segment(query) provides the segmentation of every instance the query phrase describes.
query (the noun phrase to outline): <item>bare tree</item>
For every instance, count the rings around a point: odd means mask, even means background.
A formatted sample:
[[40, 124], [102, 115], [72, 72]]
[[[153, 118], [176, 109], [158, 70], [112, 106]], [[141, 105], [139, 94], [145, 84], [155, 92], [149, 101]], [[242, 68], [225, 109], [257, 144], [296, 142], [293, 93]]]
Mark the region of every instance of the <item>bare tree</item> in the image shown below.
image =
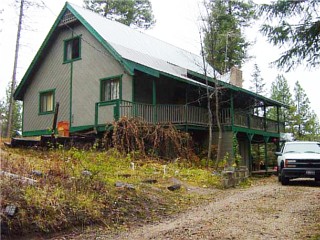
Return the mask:
[[10, 138], [11, 136], [12, 127], [13, 117], [13, 112], [14, 100], [13, 96], [16, 86], [16, 77], [18, 60], [20, 43], [20, 39], [22, 26], [23, 15], [24, 7], [25, 0], [21, 0], [20, 5], [20, 9], [18, 27], [17, 34], [15, 51], [14, 64], [13, 72], [12, 77], [10, 93], [9, 110], [8, 116], [7, 131], [7, 138]]
[[[204, 45], [204, 41], [201, 36], [201, 32], [200, 31], [201, 45], [201, 52], [203, 59], [203, 65], [207, 89], [206, 93], [207, 97], [207, 104], [209, 119], [208, 118], [209, 130], [208, 149], [207, 162], [207, 166], [209, 165], [209, 161], [212, 156], [212, 143], [213, 137], [212, 133], [213, 127], [213, 115], [211, 102], [213, 97], [215, 102], [215, 112], [214, 114], [218, 130], [217, 155], [216, 158], [216, 167], [217, 169], [221, 156], [222, 130], [219, 115], [219, 93], [218, 86], [217, 73], [215, 69], [213, 72], [213, 82], [214, 90], [210, 92], [209, 89], [209, 85], [207, 69], [207, 58], [215, 54], [209, 54], [205, 52]], [[207, 38], [210, 36], [209, 46], [210, 50], [210, 53], [214, 53], [213, 52], [214, 47], [217, 43], [216, 39], [213, 35], [215, 34], [213, 22], [210, 19], [209, 6], [205, 1], [204, 3], [206, 11], [206, 16], [201, 15], [201, 21], [204, 23], [201, 30], [203, 31]], [[215, 58], [210, 61], [215, 62]], [[206, 50], [208, 52], [208, 45]]]

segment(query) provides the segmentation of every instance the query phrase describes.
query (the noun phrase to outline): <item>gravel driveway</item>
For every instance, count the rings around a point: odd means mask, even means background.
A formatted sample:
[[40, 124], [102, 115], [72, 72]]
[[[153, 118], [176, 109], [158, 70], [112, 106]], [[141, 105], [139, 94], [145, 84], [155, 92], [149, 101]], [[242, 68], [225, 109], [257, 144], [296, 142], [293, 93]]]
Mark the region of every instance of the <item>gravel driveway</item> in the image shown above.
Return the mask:
[[207, 204], [192, 209], [171, 219], [168, 219], [156, 224], [143, 226], [120, 234], [111, 236], [95, 235], [94, 239], [191, 239], [320, 239], [320, 184], [313, 181], [293, 181], [290, 186], [283, 186], [277, 182], [276, 176], [270, 178], [259, 180], [256, 185], [246, 189], [232, 189], [221, 191]]

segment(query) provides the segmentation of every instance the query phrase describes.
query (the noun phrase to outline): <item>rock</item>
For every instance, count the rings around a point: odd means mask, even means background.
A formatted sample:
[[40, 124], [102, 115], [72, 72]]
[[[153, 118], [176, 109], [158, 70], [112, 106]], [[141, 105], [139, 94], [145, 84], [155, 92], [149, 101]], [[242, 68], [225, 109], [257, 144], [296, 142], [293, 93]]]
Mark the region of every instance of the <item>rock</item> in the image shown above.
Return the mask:
[[147, 179], [142, 181], [144, 182], [142, 183], [146, 183], [153, 184], [157, 183], [157, 180], [153, 179]]
[[43, 175], [43, 173], [41, 171], [37, 170], [32, 170], [31, 173], [31, 175], [38, 177], [42, 177]]
[[181, 184], [175, 184], [170, 186], [169, 185], [168, 190], [173, 191], [179, 190], [181, 188]]
[[84, 170], [83, 172], [82, 170], [82, 175], [87, 176], [92, 176], [92, 173], [90, 171], [86, 170]]
[[117, 188], [125, 188], [134, 190], [135, 188], [133, 184], [124, 183], [120, 182], [116, 182], [115, 185]]
[[11, 217], [13, 217], [17, 211], [17, 207], [14, 205], [7, 205], [4, 211], [6, 215], [7, 215]]

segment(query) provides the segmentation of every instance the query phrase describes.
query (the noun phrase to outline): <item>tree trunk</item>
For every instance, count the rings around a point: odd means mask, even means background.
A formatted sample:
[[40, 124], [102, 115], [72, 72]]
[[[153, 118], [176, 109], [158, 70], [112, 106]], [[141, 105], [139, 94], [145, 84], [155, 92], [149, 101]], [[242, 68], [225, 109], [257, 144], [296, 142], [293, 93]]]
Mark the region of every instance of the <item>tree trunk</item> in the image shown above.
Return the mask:
[[19, 19], [17, 35], [15, 52], [14, 65], [12, 78], [10, 94], [9, 107], [8, 119], [7, 128], [7, 138], [10, 138], [11, 136], [12, 127], [13, 121], [13, 116], [14, 100], [13, 95], [15, 90], [16, 84], [16, 75], [18, 60], [19, 48], [20, 44], [20, 38], [22, 23], [23, 14], [23, 10], [24, 0], [21, 0], [20, 8], [20, 12]]
[[222, 131], [220, 119], [219, 114], [220, 107], [219, 104], [219, 96], [218, 87], [216, 83], [215, 106], [215, 114], [217, 123], [218, 131], [218, 138], [217, 151], [216, 164], [216, 168], [217, 170], [221, 157], [221, 151], [222, 135]]

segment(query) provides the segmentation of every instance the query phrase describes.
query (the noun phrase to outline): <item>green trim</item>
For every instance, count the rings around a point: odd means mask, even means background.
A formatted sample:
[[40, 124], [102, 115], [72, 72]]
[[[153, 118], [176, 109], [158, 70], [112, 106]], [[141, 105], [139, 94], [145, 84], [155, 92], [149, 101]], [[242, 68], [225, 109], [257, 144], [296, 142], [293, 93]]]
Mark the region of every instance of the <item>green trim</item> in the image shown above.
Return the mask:
[[103, 132], [107, 130], [107, 125], [105, 124], [101, 125], [103, 124], [99, 125], [96, 127], [96, 131], [99, 132]]
[[135, 76], [134, 76], [130, 79], [132, 79], [132, 96], [131, 101], [134, 102], [135, 96]]
[[14, 93], [14, 99], [17, 100], [22, 100], [25, 89], [27, 86], [27, 84], [30, 80], [30, 76], [34, 70], [36, 70], [35, 66], [36, 66], [43, 54], [44, 55], [44, 49], [46, 48], [49, 43], [54, 32], [58, 26], [60, 22], [60, 21], [64, 15], [68, 5], [67, 2], [64, 7], [55, 21], [45, 39], [39, 49], [28, 68], [26, 72], [16, 90]]
[[247, 128], [235, 126], [233, 127], [233, 131], [241, 132], [249, 134], [257, 135], [261, 135], [265, 137], [280, 137], [280, 134], [279, 133], [271, 132], [266, 132], [262, 130], [249, 129]]
[[117, 103], [118, 99], [114, 100], [113, 100], [101, 102], [96, 103], [99, 105], [97, 106], [104, 106], [115, 105]]
[[59, 14], [42, 44], [32, 61], [27, 70], [16, 90], [14, 94], [14, 100], [22, 100], [25, 91], [28, 85], [29, 81], [31, 81], [31, 74], [37, 70], [36, 66], [40, 61], [41, 57], [46, 55], [45, 53], [45, 49], [49, 44], [51, 40], [53, 35], [58, 27], [60, 22], [64, 15], [67, 10], [69, 10], [86, 28], [103, 46], [106, 50], [110, 52], [113, 57], [119, 62], [130, 75], [134, 75], [127, 63], [116, 51], [110, 44], [105, 41], [77, 11], [73, 9], [71, 5], [67, 1]]
[[130, 75], [133, 75], [133, 73], [127, 63], [115, 49], [106, 41], [105, 40], [91, 25], [76, 11], [70, 4], [66, 3], [66, 8], [79, 20], [94, 37], [105, 47], [107, 51], [109, 51], [114, 58], [119, 62]]
[[[38, 115], [43, 115], [52, 114], [54, 113], [55, 105], [55, 90], [57, 89], [47, 89], [49, 90], [40, 91], [39, 94], [38, 111]], [[52, 110], [50, 111], [43, 111], [42, 113], [41, 106], [41, 96], [45, 94], [49, 94], [47, 93], [52, 93], [53, 97], [53, 103]]]
[[70, 133], [74, 133], [75, 132], [87, 130], [95, 128], [94, 127], [94, 125], [84, 125], [86, 126], [81, 126], [71, 127], [70, 129]]
[[208, 130], [208, 126], [202, 126], [186, 124], [182, 124], [178, 125], [174, 125], [176, 129], [181, 130], [201, 130], [206, 131]]
[[[73, 31], [72, 33], [72, 37], [64, 40], [64, 45], [63, 62], [64, 64], [69, 63], [76, 61], [81, 60], [81, 54], [82, 50], [81, 48], [82, 46], [81, 41], [82, 35], [74, 36], [73, 35]], [[67, 59], [67, 44], [71, 41], [76, 40], [74, 39], [78, 39], [79, 41], [79, 57], [73, 59], [71, 58], [72, 59]]]
[[230, 101], [231, 105], [230, 103], [231, 107], [231, 111], [230, 109], [231, 113], [231, 125], [234, 126], [234, 96], [232, 91], [231, 93]]
[[128, 65], [133, 73], [135, 69], [136, 70], [137, 70], [145, 73], [155, 77], [158, 78], [160, 77], [160, 73], [159, 71], [149, 67], [133, 62], [129, 60], [125, 60]]
[[23, 100], [22, 103], [22, 129], [21, 130], [23, 133], [24, 129], [24, 115], [25, 109], [24, 111], [25, 106], [25, 102]]
[[[100, 95], [99, 97], [100, 103], [105, 103], [118, 100], [119, 99], [122, 100], [122, 80], [123, 74], [119, 75], [111, 76], [109, 77], [100, 79]], [[102, 100], [106, 97], [104, 95], [104, 91], [105, 85], [104, 87], [105, 82], [110, 81], [112, 80], [119, 80], [119, 98], [117, 99], [106, 100]]]
[[99, 107], [99, 103], [95, 103], [95, 108], [94, 123], [94, 128], [96, 129], [98, 125], [98, 117]]
[[[255, 97], [256, 98], [272, 105], [279, 106], [288, 107], [290, 107], [282, 103], [272, 99], [270, 99], [261, 95], [255, 93], [245, 89], [231, 84], [220, 80], [216, 80], [216, 83], [217, 81], [218, 85], [223, 86], [234, 91], [237, 91], [242, 92]], [[189, 70], [187, 70], [188, 73], [204, 80], [205, 80], [206, 77], [203, 75], [199, 73]], [[207, 77], [207, 78], [209, 81], [210, 82], [215, 82], [213, 78], [211, 77]]]
[[[157, 96], [156, 89], [156, 82], [154, 77], [152, 80], [152, 101], [153, 107], [155, 110], [156, 104], [156, 100]], [[153, 119], [153, 123], [156, 123], [157, 121], [157, 111], [154, 110]]]
[[40, 130], [30, 131], [26, 131], [22, 133], [23, 137], [37, 136], [46, 135], [51, 135], [52, 131], [49, 129], [45, 129], [47, 130]]
[[116, 101], [116, 105], [114, 107], [114, 120], [117, 121], [119, 120], [120, 116], [120, 101], [118, 101], [120, 100]]
[[73, 120], [72, 105], [73, 89], [73, 62], [71, 62], [70, 67], [70, 101], [69, 105], [70, 104], [69, 109], [70, 113], [69, 111], [69, 119], [70, 129], [72, 126]]
[[[161, 75], [166, 76], [168, 77], [176, 80], [182, 82], [192, 85], [204, 88], [206, 88], [208, 87], [204, 84], [200, 82], [197, 82], [194, 80], [191, 81], [183, 78], [180, 78], [180, 77], [169, 74], [170, 73], [161, 72]], [[213, 90], [213, 87], [209, 86], [209, 89], [212, 90]]]

